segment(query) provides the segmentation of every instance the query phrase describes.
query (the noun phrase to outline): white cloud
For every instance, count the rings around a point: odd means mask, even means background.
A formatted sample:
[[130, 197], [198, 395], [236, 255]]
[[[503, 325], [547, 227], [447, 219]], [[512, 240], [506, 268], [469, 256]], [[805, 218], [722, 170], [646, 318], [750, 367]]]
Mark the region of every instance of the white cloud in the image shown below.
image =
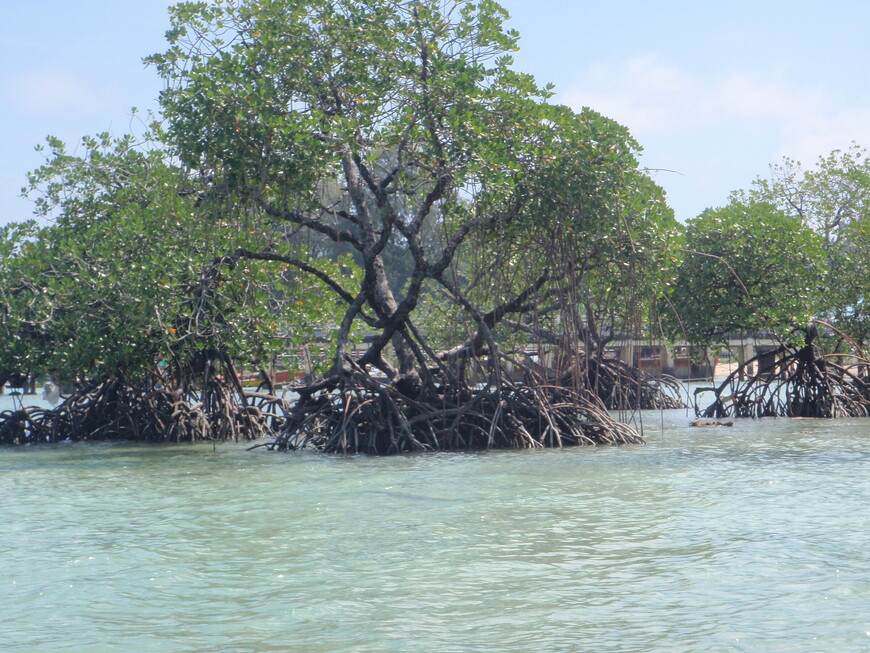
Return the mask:
[[10, 105], [27, 114], [41, 116], [87, 116], [105, 114], [107, 106], [115, 104], [117, 98], [113, 92], [105, 88], [100, 88], [88, 80], [67, 71], [55, 69], [47, 69], [27, 72], [5, 79], [3, 83], [3, 95]]
[[731, 190], [747, 187], [756, 176], [767, 176], [768, 165], [788, 156], [809, 166], [833, 150], [847, 148], [853, 141], [870, 149], [870, 110], [863, 105], [838, 105], [808, 79], [786, 79], [760, 68], [751, 71], [713, 70], [699, 75], [652, 55], [589, 68], [582, 82], [564, 92], [558, 100], [577, 109], [587, 105], [627, 126], [645, 149], [643, 162], [655, 169], [676, 171], [655, 174], [681, 220], [698, 214], [703, 208], [723, 204]]
[[563, 93], [561, 99], [564, 103], [574, 107], [588, 106], [631, 127], [635, 132], [658, 131], [667, 131], [682, 123], [682, 117], [693, 113], [685, 100], [691, 100], [696, 104], [703, 94], [695, 81], [673, 66], [661, 63], [654, 57], [643, 57], [629, 60], [618, 66], [599, 65], [592, 68], [587, 76], [587, 81], [582, 87], [572, 88]]
[[846, 147], [853, 141], [870, 147], [870, 110], [835, 106], [821, 90], [767, 79], [756, 73], [728, 71], [702, 77], [694, 76], [653, 56], [634, 58], [616, 65], [598, 65], [589, 70], [584, 83], [563, 93], [561, 101], [573, 107], [590, 106], [628, 126], [641, 141], [646, 137], [672, 136], [676, 138], [691, 138], [691, 132], [719, 128], [729, 135], [742, 127], [748, 131], [768, 130], [777, 146], [771, 154], [771, 162], [785, 155], [809, 162], [833, 149]]
[[851, 108], [847, 108], [803, 120], [783, 124], [780, 146], [776, 158], [787, 156], [801, 161], [806, 164], [813, 164], [819, 156], [825, 155], [836, 149], [845, 149], [853, 142], [865, 147], [870, 147], [870, 110]]

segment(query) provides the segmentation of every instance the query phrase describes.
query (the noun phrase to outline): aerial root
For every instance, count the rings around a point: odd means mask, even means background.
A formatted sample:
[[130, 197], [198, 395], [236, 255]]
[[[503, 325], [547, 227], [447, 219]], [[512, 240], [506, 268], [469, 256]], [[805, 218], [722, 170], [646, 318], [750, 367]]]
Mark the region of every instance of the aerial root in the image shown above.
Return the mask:
[[555, 447], [583, 445], [641, 443], [643, 439], [629, 426], [615, 421], [597, 399], [590, 399], [573, 390], [551, 385], [503, 385], [500, 390], [495, 388], [451, 390], [445, 388], [410, 399], [388, 384], [375, 384], [369, 379], [357, 376], [321, 390], [315, 394], [302, 396], [289, 413], [286, 424], [270, 447], [279, 450], [298, 449], [309, 447], [325, 452], [344, 453], [396, 454], [405, 452]]
[[73, 440], [113, 440], [145, 442], [183, 442], [270, 439], [264, 446], [278, 450], [312, 449], [340, 453], [398, 454], [406, 452], [557, 447], [585, 445], [642, 443], [642, 437], [630, 426], [616, 421], [598, 396], [585, 388], [571, 388], [530, 377], [518, 384], [508, 380], [473, 385], [459, 382], [426, 385], [413, 394], [358, 370], [298, 390], [299, 398], [293, 405], [268, 393], [245, 393], [239, 384], [212, 374], [194, 389], [185, 391], [167, 384], [138, 384], [114, 377], [90, 388], [80, 389], [53, 410], [30, 407], [0, 415], [0, 444], [25, 444]]
[[657, 410], [686, 408], [686, 404], [679, 398], [685, 394], [684, 388], [678, 379], [668, 375], [653, 376], [618, 359], [601, 358], [584, 356], [579, 359], [563, 377], [563, 384], [572, 387], [586, 387], [593, 391], [609, 410]]
[[[784, 344], [775, 354], [776, 360], [771, 368], [752, 374], [746, 372], [752, 365], [758, 366], [761, 357], [755, 357], [730, 374], [718, 388], [700, 388], [696, 389], [696, 415], [707, 418], [742, 417], [804, 417], [827, 418], [870, 416], [870, 361], [863, 359], [847, 365], [838, 363], [839, 355], [820, 355], [814, 346], [809, 345], [799, 348]], [[702, 410], [697, 405], [697, 396], [704, 391], [714, 391], [715, 401]]]
[[230, 385], [216, 378], [206, 388], [194, 393], [147, 384], [131, 383], [115, 377], [96, 386], [79, 390], [54, 409], [28, 407], [0, 413], [0, 444], [29, 444], [72, 440], [112, 440], [146, 442], [179, 442], [251, 440], [274, 434], [283, 424], [283, 400], [273, 397], [240, 396]]

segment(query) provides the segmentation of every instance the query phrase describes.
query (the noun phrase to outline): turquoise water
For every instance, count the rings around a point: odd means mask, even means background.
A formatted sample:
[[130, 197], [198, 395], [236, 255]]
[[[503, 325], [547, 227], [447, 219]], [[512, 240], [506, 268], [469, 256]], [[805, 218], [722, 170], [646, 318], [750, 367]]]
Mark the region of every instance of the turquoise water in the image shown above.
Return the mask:
[[646, 446], [371, 458], [248, 452], [241, 445], [149, 446], [68, 444], [0, 450], [0, 651], [870, 651], [870, 420], [768, 420], [739, 422], [731, 429], [689, 428], [685, 410], [645, 416]]

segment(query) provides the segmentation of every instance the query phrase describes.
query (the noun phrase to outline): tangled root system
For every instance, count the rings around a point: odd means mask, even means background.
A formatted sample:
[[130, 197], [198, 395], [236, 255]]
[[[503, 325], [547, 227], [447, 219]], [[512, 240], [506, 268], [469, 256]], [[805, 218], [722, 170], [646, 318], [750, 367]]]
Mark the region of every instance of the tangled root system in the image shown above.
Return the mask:
[[500, 388], [467, 388], [460, 392], [442, 390], [410, 398], [389, 384], [381, 384], [365, 375], [353, 375], [310, 394], [303, 390], [278, 437], [267, 446], [279, 450], [290, 450], [308, 447], [327, 452], [342, 453], [395, 454], [404, 452], [556, 447], [583, 445], [640, 443], [643, 439], [629, 426], [615, 421], [597, 399], [560, 386], [504, 383]]
[[[696, 415], [707, 418], [740, 417], [812, 417], [817, 418], [870, 417], [870, 361], [864, 360], [844, 364], [840, 355], [820, 355], [814, 345], [810, 344], [798, 349], [789, 345], [782, 345], [775, 353], [774, 366], [754, 374], [748, 374], [747, 369], [757, 369], [761, 357], [755, 357], [730, 374], [722, 384], [715, 388], [697, 388], [696, 393]], [[697, 407], [697, 396], [704, 391], [714, 391], [715, 400], [702, 410]]]
[[179, 442], [251, 440], [273, 434], [283, 423], [280, 398], [258, 396], [240, 396], [233, 388], [217, 379], [198, 393], [188, 393], [151, 384], [137, 384], [113, 377], [94, 387], [78, 390], [54, 409], [26, 407], [0, 414], [0, 444], [28, 444], [63, 441], [110, 440], [144, 442]]
[[627, 364], [622, 360], [590, 357], [582, 357], [563, 378], [562, 383], [570, 387], [588, 387], [601, 401], [608, 410], [657, 410], [686, 408], [686, 404], [679, 398], [686, 393], [679, 379], [667, 375], [653, 376]]

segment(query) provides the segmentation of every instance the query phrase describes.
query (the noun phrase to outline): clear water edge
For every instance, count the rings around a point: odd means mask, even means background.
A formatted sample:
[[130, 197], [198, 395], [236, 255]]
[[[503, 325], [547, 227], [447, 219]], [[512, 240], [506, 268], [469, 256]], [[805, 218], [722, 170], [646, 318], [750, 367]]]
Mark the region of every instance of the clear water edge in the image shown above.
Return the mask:
[[0, 450], [0, 651], [410, 651], [870, 651], [870, 420], [739, 420], [732, 429], [689, 429], [686, 410], [644, 415], [645, 446], [419, 455], [389, 458], [345, 457], [244, 451], [244, 445], [138, 446], [115, 444], [67, 444]]

